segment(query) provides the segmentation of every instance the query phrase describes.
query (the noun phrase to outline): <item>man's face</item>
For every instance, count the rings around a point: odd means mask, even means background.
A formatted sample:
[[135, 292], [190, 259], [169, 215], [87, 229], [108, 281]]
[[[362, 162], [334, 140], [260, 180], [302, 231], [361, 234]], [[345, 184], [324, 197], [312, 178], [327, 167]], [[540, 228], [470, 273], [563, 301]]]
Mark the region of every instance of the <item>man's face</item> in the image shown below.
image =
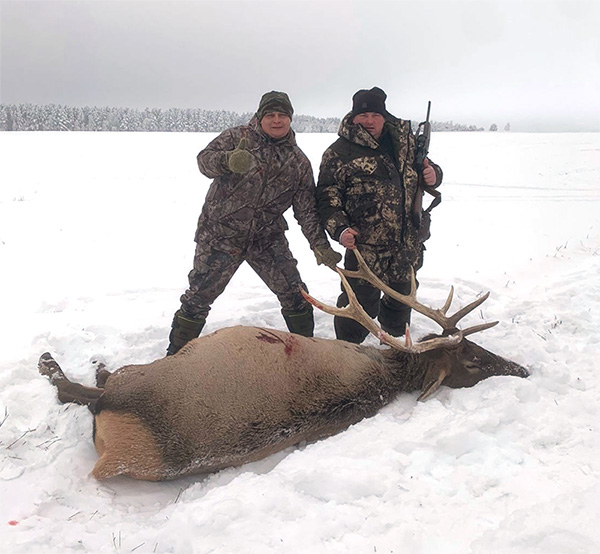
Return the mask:
[[260, 123], [261, 129], [269, 136], [274, 139], [280, 139], [286, 136], [290, 130], [291, 120], [289, 116], [280, 112], [269, 112], [263, 116]]
[[385, 121], [384, 116], [378, 113], [372, 112], [367, 112], [356, 115], [352, 120], [353, 124], [361, 124], [377, 141], [381, 137]]

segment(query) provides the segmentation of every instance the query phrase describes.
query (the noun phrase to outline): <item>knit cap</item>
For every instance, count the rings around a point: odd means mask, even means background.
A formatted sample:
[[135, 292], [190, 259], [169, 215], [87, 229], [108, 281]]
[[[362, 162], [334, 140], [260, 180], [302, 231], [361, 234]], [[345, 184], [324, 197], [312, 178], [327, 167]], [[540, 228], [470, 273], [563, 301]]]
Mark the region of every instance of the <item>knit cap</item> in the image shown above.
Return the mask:
[[384, 116], [388, 114], [385, 104], [385, 101], [387, 97], [386, 93], [378, 87], [374, 87], [370, 90], [362, 89], [356, 92], [352, 98], [353, 104], [352, 111], [352, 115], [355, 116], [362, 113], [369, 112], [378, 113]]
[[291, 119], [294, 111], [290, 100], [287, 94], [283, 92], [271, 91], [263, 95], [260, 101], [258, 109], [256, 114], [259, 121], [259, 123], [267, 113], [274, 112], [279, 112], [285, 114]]

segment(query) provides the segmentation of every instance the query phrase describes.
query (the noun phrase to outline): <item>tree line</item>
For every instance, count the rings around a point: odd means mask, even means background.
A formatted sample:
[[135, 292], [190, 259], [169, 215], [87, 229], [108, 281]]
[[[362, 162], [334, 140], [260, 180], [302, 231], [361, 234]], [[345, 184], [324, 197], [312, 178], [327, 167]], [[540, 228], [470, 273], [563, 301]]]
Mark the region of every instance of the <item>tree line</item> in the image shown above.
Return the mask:
[[[252, 113], [239, 114], [232, 111], [172, 108], [166, 109], [153, 108], [139, 109], [110, 107], [77, 107], [51, 104], [47, 105], [25, 104], [0, 104], [0, 131], [103, 131], [144, 132], [220, 132], [228, 128], [246, 124], [252, 117]], [[340, 118], [321, 118], [305, 115], [294, 115], [293, 127], [296, 132], [317, 133], [337, 133]], [[432, 131], [483, 131], [483, 128], [458, 124], [451, 122], [432, 122]]]

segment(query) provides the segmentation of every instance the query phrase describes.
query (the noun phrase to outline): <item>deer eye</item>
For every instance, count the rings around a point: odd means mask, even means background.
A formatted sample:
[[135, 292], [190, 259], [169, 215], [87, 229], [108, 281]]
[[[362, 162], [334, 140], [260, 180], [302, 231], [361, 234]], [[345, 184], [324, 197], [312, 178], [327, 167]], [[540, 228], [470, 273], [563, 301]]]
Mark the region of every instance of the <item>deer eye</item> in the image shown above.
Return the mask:
[[473, 374], [477, 373], [481, 371], [481, 369], [477, 361], [463, 361], [463, 367], [471, 374]]

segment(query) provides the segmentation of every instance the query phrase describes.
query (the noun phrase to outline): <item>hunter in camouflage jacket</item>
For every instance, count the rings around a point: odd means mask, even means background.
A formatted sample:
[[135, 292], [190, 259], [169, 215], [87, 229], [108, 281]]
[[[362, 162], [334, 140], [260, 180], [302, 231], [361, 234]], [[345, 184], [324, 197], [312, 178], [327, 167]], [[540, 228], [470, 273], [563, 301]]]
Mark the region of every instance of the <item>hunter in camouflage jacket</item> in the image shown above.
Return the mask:
[[[355, 240], [361, 253], [374, 272], [387, 283], [409, 280], [411, 265], [416, 271], [422, 264], [424, 241], [429, 235], [429, 218], [424, 218], [421, 228], [417, 229], [412, 215], [418, 187], [418, 176], [413, 166], [415, 151], [415, 138], [409, 121], [399, 119], [387, 113], [384, 128], [384, 135], [393, 147], [393, 159], [385, 150], [363, 127], [352, 123], [353, 114], [349, 113], [342, 121], [338, 133], [340, 138], [329, 147], [323, 155], [317, 186], [317, 204], [322, 223], [333, 239], [338, 241], [342, 232], [349, 226], [359, 232]], [[436, 173], [436, 187], [442, 182], [442, 170], [435, 164], [430, 162]]]
[[196, 247], [192, 269], [188, 275], [189, 286], [181, 297], [181, 308], [175, 312], [169, 338], [168, 355], [175, 354], [202, 331], [212, 304], [224, 290], [241, 264], [247, 262], [279, 300], [284, 320], [290, 332], [306, 336], [313, 336], [314, 322], [312, 307], [301, 294], [301, 288], [306, 289], [285, 235], [287, 226], [283, 213], [291, 207], [315, 255], [317, 263], [334, 267], [342, 256], [331, 248], [316, 212], [315, 186], [310, 162], [297, 145], [291, 125], [293, 108], [287, 93], [272, 90], [262, 96], [257, 112], [248, 125], [232, 128], [223, 132], [197, 155], [200, 172], [213, 180], [204, 202], [195, 237]]
[[[218, 250], [239, 253], [255, 242], [268, 243], [275, 237], [282, 237], [287, 227], [283, 214], [291, 205], [295, 216], [312, 249], [316, 246], [329, 246], [316, 211], [314, 180], [310, 161], [297, 145], [293, 130], [285, 138], [278, 141], [272, 140], [261, 131], [255, 116], [248, 125], [228, 129], [212, 141], [197, 157], [199, 169], [206, 176], [214, 179], [207, 194], [198, 224], [195, 242], [204, 241]], [[248, 171], [242, 174], [230, 172], [227, 165], [227, 153], [238, 146], [242, 138], [246, 138], [246, 148], [252, 156], [252, 162]]]
[[[424, 244], [429, 235], [429, 210], [422, 211], [422, 190], [426, 183], [430, 191], [441, 183], [442, 173], [439, 167], [428, 160], [420, 176], [413, 167], [415, 156], [415, 139], [409, 122], [391, 116], [385, 106], [386, 94], [382, 89], [375, 87], [369, 90], [359, 90], [353, 97], [353, 110], [343, 118], [339, 131], [340, 138], [329, 147], [323, 155], [317, 187], [317, 203], [321, 221], [332, 238], [346, 246], [345, 267], [349, 270], [357, 270], [357, 262], [353, 248], [358, 248], [371, 270], [393, 289], [403, 294], [410, 293], [411, 267], [416, 271], [422, 265]], [[364, 280], [349, 277], [348, 281], [361, 305], [371, 318], [377, 317], [383, 330], [394, 336], [403, 335], [410, 320], [410, 308], [380, 291]], [[334, 325], [337, 339], [361, 344], [369, 332], [357, 321], [335, 316]], [[337, 300], [338, 308], [348, 305], [348, 295], [344, 290]]]

